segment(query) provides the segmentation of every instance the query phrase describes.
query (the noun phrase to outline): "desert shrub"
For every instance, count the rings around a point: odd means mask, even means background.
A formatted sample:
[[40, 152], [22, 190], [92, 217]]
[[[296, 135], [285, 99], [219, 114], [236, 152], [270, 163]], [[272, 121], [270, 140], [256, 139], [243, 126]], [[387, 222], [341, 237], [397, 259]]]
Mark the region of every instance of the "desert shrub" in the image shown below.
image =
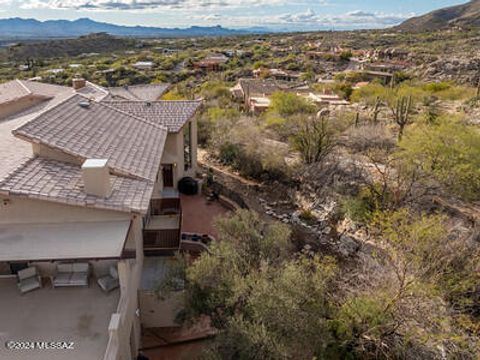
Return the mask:
[[289, 168], [285, 161], [286, 154], [274, 146], [261, 142], [260, 143], [248, 141], [241, 145], [241, 150], [238, 154], [233, 165], [243, 176], [263, 180], [288, 180], [289, 176]]
[[362, 188], [356, 196], [345, 197], [341, 202], [341, 209], [344, 214], [354, 222], [360, 224], [368, 224], [372, 218], [377, 206], [375, 197], [372, 193], [368, 188]]
[[235, 128], [225, 129], [225, 133], [215, 139], [212, 143], [220, 161], [225, 165], [229, 165], [243, 176], [255, 179], [264, 180], [273, 180], [288, 181], [290, 178], [290, 168], [285, 161], [289, 150], [287, 145], [274, 141], [265, 139], [259, 128], [246, 120], [244, 120], [241, 125], [236, 126]]
[[307, 113], [313, 113], [316, 111], [316, 107], [310, 103], [305, 99], [300, 97], [293, 93], [279, 92], [275, 92], [271, 97], [271, 104], [269, 112], [273, 112], [285, 117], [291, 116], [296, 114]]
[[224, 82], [218, 81], [207, 81], [201, 85], [200, 90], [200, 95], [206, 99], [204, 100], [209, 100], [221, 98], [230, 98], [231, 96], [230, 92], [228, 88]]
[[418, 126], [407, 133], [408, 134], [399, 144], [398, 157], [404, 162], [404, 169], [415, 168], [420, 168], [425, 175], [424, 180], [427, 184], [433, 178], [454, 194], [464, 198], [474, 200], [480, 198], [480, 158], [479, 154], [480, 144], [480, 133], [477, 128], [466, 125], [458, 121], [442, 118], [438, 124]]
[[325, 117], [318, 118], [310, 116], [300, 116], [295, 119], [296, 125], [294, 133], [291, 137], [292, 147], [300, 153], [305, 163], [310, 164], [324, 160], [333, 150], [336, 145], [336, 134], [331, 120]]
[[380, 84], [376, 83], [371, 83], [366, 86], [360, 88], [353, 91], [351, 98], [352, 102], [364, 102], [370, 105], [374, 103], [377, 98], [384, 99], [386, 96], [387, 88]]
[[354, 150], [362, 152], [372, 148], [393, 149], [395, 145], [395, 142], [389, 130], [383, 124], [365, 124], [355, 127], [350, 127], [346, 134], [348, 135], [347, 145]]
[[352, 57], [353, 55], [351, 51], [343, 51], [340, 55], [340, 60], [345, 61], [349, 61]]
[[241, 115], [239, 111], [235, 109], [229, 108], [210, 107], [200, 115], [198, 122], [198, 143], [203, 146], [211, 145], [211, 146], [215, 147], [219, 144], [223, 144], [224, 140], [231, 128], [233, 128], [240, 119]]
[[351, 84], [347, 82], [341, 82], [343, 83], [339, 83], [334, 86], [334, 92], [346, 100], [350, 100], [354, 90]]
[[173, 89], [162, 95], [161, 99], [164, 100], [186, 100], [186, 97], [182, 94], [179, 93], [177, 89]]
[[475, 89], [469, 87], [457, 85], [451, 82], [435, 82], [423, 85], [424, 90], [443, 100], [448, 100], [452, 101], [473, 98], [475, 95]]
[[219, 146], [218, 157], [221, 163], [227, 165], [232, 165], [236, 164], [239, 158], [242, 151], [242, 150], [238, 144], [235, 144], [227, 142]]

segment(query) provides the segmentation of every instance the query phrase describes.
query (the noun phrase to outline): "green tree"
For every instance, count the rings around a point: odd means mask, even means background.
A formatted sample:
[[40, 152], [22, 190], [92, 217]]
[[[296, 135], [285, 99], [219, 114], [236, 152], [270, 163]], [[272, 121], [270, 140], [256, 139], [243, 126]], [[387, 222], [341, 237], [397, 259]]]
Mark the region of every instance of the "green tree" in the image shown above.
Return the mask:
[[310, 103], [305, 99], [300, 97], [293, 93], [283, 92], [276, 92], [270, 97], [271, 103], [269, 112], [273, 112], [285, 117], [291, 116], [297, 114], [305, 113], [309, 114], [314, 113], [316, 109], [314, 105]]
[[424, 181], [431, 183], [430, 179], [432, 178], [454, 193], [467, 199], [478, 199], [480, 195], [480, 132], [475, 128], [456, 121], [441, 119], [437, 125], [421, 125], [409, 131], [399, 145], [398, 157], [405, 163], [405, 169], [420, 168], [426, 176]]

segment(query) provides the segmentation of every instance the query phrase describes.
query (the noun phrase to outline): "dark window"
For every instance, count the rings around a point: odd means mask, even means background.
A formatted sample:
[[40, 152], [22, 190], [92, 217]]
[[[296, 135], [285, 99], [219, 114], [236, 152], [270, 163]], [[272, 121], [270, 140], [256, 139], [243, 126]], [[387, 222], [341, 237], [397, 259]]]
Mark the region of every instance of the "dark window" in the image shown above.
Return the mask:
[[164, 164], [162, 166], [163, 186], [166, 187], [173, 187], [173, 181], [174, 183], [173, 174], [173, 165], [171, 164]]

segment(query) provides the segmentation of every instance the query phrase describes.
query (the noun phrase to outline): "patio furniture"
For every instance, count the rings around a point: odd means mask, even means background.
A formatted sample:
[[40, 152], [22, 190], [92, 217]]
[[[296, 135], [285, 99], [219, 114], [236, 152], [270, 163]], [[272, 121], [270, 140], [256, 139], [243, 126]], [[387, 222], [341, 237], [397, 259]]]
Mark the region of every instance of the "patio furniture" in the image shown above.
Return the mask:
[[17, 272], [18, 280], [18, 286], [21, 292], [24, 293], [37, 289], [42, 287], [41, 277], [38, 275], [36, 267], [28, 267], [28, 268], [21, 270]]
[[107, 293], [119, 287], [119, 278], [117, 270], [114, 265], [109, 268], [109, 274], [106, 275], [97, 279], [97, 282], [103, 291], [107, 292]]
[[63, 264], [57, 264], [55, 276], [51, 276], [52, 287], [74, 286], [88, 286], [89, 267], [89, 263], [67, 263]]

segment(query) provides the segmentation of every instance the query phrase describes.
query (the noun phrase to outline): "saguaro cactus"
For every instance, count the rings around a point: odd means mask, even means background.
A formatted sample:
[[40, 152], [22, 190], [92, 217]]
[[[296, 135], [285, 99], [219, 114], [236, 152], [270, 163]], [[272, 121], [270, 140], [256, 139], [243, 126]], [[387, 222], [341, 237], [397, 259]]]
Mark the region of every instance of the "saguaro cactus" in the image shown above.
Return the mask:
[[405, 127], [409, 124], [412, 111], [412, 96], [403, 96], [398, 99], [397, 100], [395, 108], [393, 111], [395, 121], [399, 126], [399, 131], [398, 140], [401, 140], [404, 132]]
[[375, 102], [372, 113], [372, 121], [375, 125], [378, 121], [378, 116], [380, 112], [380, 110], [381, 102], [380, 97], [377, 96]]

